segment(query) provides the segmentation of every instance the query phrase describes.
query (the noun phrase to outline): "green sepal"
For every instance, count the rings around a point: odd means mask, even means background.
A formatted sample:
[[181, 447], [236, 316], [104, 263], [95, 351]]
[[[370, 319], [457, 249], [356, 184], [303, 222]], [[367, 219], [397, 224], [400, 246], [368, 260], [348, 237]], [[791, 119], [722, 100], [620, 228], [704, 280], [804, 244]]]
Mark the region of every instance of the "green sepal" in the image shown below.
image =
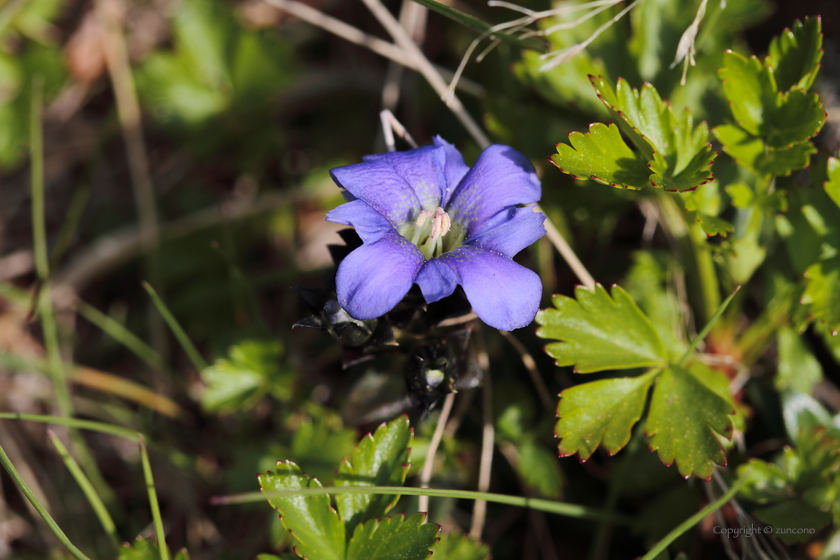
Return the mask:
[[613, 124], [608, 126], [601, 123], [592, 123], [587, 133], [573, 132], [568, 135], [571, 146], [561, 143], [556, 144], [557, 154], [551, 156], [550, 161], [564, 173], [569, 174], [578, 179], [590, 179], [619, 188], [639, 189], [652, 184], [649, 179], [650, 171], [647, 166], [624, 142], [617, 127]]
[[731, 439], [733, 431], [732, 417], [735, 413], [734, 407], [717, 392], [712, 380], [683, 367], [671, 366], [660, 374], [653, 392], [646, 427], [650, 449], [657, 452], [661, 460], [668, 465], [676, 461], [680, 474], [687, 478], [693, 474], [707, 480], [711, 477], [714, 464], [726, 465], [726, 457], [718, 435]]
[[[369, 434], [362, 439], [354, 450], [350, 460], [344, 459], [340, 465], [335, 478], [335, 486], [403, 486], [409, 465], [409, 448], [412, 438], [412, 433], [407, 416], [403, 415], [388, 423], [383, 423], [373, 435]], [[396, 504], [399, 496], [360, 494], [337, 494], [335, 497], [340, 517], [346, 523], [348, 533], [359, 523], [382, 517]]]
[[552, 300], [555, 307], [541, 310], [535, 318], [542, 327], [536, 332], [539, 337], [560, 340], [546, 346], [545, 351], [554, 358], [559, 366], [573, 365], [579, 374], [612, 369], [624, 369], [662, 366], [667, 360], [668, 354], [654, 326], [625, 291], [617, 285], [613, 285], [612, 298], [599, 283], [593, 292], [580, 286], [575, 289], [576, 300], [562, 295], [555, 295]]
[[[315, 560], [345, 560], [345, 527], [338, 514], [330, 504], [330, 497], [325, 494], [310, 496], [271, 496], [267, 498], [270, 504], [280, 512], [282, 524], [292, 534], [295, 551], [299, 556]], [[262, 492], [293, 490], [322, 486], [317, 480], [309, 477], [292, 461], [277, 462], [276, 471], [258, 475]]]
[[[440, 527], [435, 524], [424, 524], [426, 513], [417, 513], [406, 519], [401, 515], [397, 517], [387, 517], [381, 521], [371, 520], [357, 526], [348, 544], [346, 560], [426, 560], [431, 554], [430, 549], [437, 543]], [[313, 560], [321, 559], [313, 556]]]
[[635, 378], [620, 378], [606, 379], [578, 385], [563, 391], [557, 409], [558, 421], [555, 428], [555, 436], [561, 439], [558, 452], [562, 458], [578, 453], [581, 460], [587, 460], [600, 444], [611, 455], [615, 454], [626, 445], [630, 438], [632, 428], [642, 415], [650, 386], [657, 373], [653, 371]]
[[796, 86], [807, 91], [812, 85], [820, 67], [820, 61], [823, 53], [822, 48], [821, 18], [817, 17], [806, 17], [804, 21], [796, 20], [790, 29], [785, 29], [782, 34], [773, 38], [770, 44], [766, 63], [773, 71], [779, 90], [786, 90]]

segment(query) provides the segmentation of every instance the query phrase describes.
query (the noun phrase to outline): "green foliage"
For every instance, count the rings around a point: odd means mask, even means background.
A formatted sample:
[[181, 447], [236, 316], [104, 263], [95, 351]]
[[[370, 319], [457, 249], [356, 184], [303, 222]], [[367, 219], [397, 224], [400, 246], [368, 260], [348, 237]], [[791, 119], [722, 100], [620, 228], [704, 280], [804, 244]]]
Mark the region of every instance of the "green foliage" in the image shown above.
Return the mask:
[[516, 446], [519, 453], [516, 469], [525, 484], [536, 491], [539, 496], [551, 499], [560, 499], [563, 491], [564, 477], [556, 453], [551, 452], [532, 438], [527, 438]]
[[557, 365], [564, 366], [573, 365], [578, 373], [586, 373], [611, 369], [626, 369], [649, 366], [661, 366], [667, 361], [667, 354], [664, 346], [652, 324], [624, 290], [618, 286], [613, 286], [612, 299], [602, 286], [597, 285], [594, 292], [582, 287], [576, 289], [576, 300], [563, 295], [556, 295], [553, 299], [554, 309], [546, 309], [539, 312], [536, 319], [541, 326], [537, 333], [539, 337], [561, 340], [546, 346], [546, 352], [557, 360]]
[[[302, 557], [306, 557], [312, 560], [345, 560], [345, 525], [330, 504], [330, 497], [325, 495], [302, 497], [268, 497], [269, 503], [280, 512], [283, 525], [292, 535], [296, 552]], [[322, 486], [316, 479], [312, 479], [302, 472], [296, 464], [288, 461], [282, 462], [278, 461], [276, 471], [258, 475], [262, 492], [289, 490]]]
[[780, 391], [790, 391], [810, 394], [814, 386], [822, 380], [823, 376], [822, 367], [808, 348], [804, 340], [791, 327], [783, 327], [777, 334], [779, 360], [778, 373], [775, 380], [775, 386]]
[[806, 18], [803, 22], [797, 19], [792, 27], [773, 39], [770, 44], [767, 64], [772, 71], [779, 90], [786, 90], [796, 86], [806, 91], [810, 89], [819, 70], [822, 50], [821, 18], [819, 16]]
[[725, 53], [722, 67], [719, 72], [723, 87], [737, 125], [722, 125], [713, 131], [727, 153], [740, 164], [762, 176], [788, 175], [793, 171], [808, 166], [808, 157], [817, 151], [808, 140], [819, 132], [827, 116], [818, 95], [807, 93], [819, 68], [822, 40], [819, 18], [807, 18], [804, 24], [797, 22], [794, 29], [775, 39], [771, 45], [770, 54], [763, 64], [756, 56], [748, 58], [729, 50]]
[[639, 189], [648, 184], [672, 192], [690, 191], [711, 180], [713, 176], [709, 168], [715, 156], [708, 141], [708, 128], [704, 122], [694, 128], [692, 116], [686, 111], [676, 112], [662, 100], [653, 85], [645, 83], [641, 91], [633, 89], [626, 80], [620, 78], [614, 91], [604, 78], [589, 76], [598, 95], [606, 106], [610, 115], [624, 134], [628, 136], [638, 151], [638, 156], [625, 144], [614, 125], [607, 127], [599, 123], [590, 126], [589, 134], [571, 133], [570, 138], [574, 149], [564, 144], [557, 144], [558, 153], [550, 159], [562, 171], [577, 177], [587, 177], [612, 186]]
[[417, 513], [406, 519], [401, 515], [397, 517], [388, 517], [380, 521], [373, 519], [357, 526], [347, 546], [347, 560], [424, 560], [430, 556], [430, 549], [437, 542], [440, 527], [434, 524], [424, 524], [425, 513]]
[[701, 478], [710, 479], [714, 464], [726, 465], [726, 458], [717, 434], [731, 439], [733, 428], [731, 416], [735, 413], [733, 406], [711, 388], [706, 371], [672, 366], [665, 370], [658, 379], [651, 401], [650, 410], [645, 431], [650, 437], [649, 443], [651, 450], [656, 450], [663, 463], [670, 464], [676, 460], [679, 472], [686, 477], [695, 474]]
[[[125, 543], [120, 547], [118, 555], [118, 560], [159, 560], [161, 556], [157, 543], [151, 539], [138, 538], [131, 544]], [[189, 560], [189, 553], [184, 549], [174, 555], [173, 560]]]
[[656, 376], [655, 371], [635, 378], [622, 378], [608, 379], [582, 384], [563, 391], [557, 410], [558, 421], [555, 430], [556, 437], [562, 438], [559, 448], [560, 456], [568, 456], [578, 453], [582, 460], [588, 459], [601, 443], [609, 454], [615, 454], [626, 445], [630, 438], [632, 427], [641, 417], [651, 384]]
[[[336, 485], [400, 486], [404, 483], [409, 464], [409, 455], [412, 433], [407, 416], [402, 416], [387, 424], [382, 424], [373, 435], [369, 434], [360, 441], [349, 460], [345, 459], [341, 462], [336, 478]], [[339, 513], [349, 530], [363, 520], [382, 518], [397, 502], [398, 496], [358, 494], [340, 494], [335, 497]]]
[[[654, 327], [625, 291], [615, 286], [612, 300], [600, 285], [594, 293], [578, 287], [577, 301], [561, 296], [554, 297], [555, 309], [542, 310], [536, 320], [542, 327], [537, 334], [546, 338], [558, 338], [564, 342], [548, 344], [545, 351], [557, 360], [557, 365], [576, 365], [576, 371], [583, 373], [609, 369], [626, 369], [645, 366], [655, 368], [638, 377], [606, 379], [582, 384], [563, 391], [557, 412], [555, 435], [561, 439], [559, 450], [562, 457], [577, 453], [585, 461], [602, 442], [608, 453], [615, 454], [627, 444], [633, 427], [642, 416], [650, 387], [655, 383], [645, 427], [650, 449], [657, 452], [665, 464], [676, 462], [679, 472], [687, 478], [693, 473], [708, 480], [715, 464], [726, 465], [726, 459], [719, 437], [730, 439], [733, 433], [733, 417], [736, 413], [725, 376], [697, 362], [682, 366], [691, 355], [669, 356]], [[731, 300], [731, 295], [712, 318], [710, 325], [717, 321]], [[689, 348], [693, 353], [696, 339]], [[708, 333], [708, 325], [700, 337]]]
[[[366, 559], [389, 560], [420, 560], [428, 557], [430, 548], [436, 543], [440, 528], [433, 524], [424, 524], [425, 514], [416, 514], [405, 520], [403, 516], [382, 518], [395, 504], [399, 496], [359, 494], [337, 494], [338, 512], [330, 506], [330, 495], [300, 496], [273, 496], [269, 492], [306, 488], [321, 487], [319, 482], [303, 473], [297, 465], [289, 461], [277, 462], [277, 470], [259, 476], [261, 487], [271, 505], [280, 512], [282, 525], [292, 536], [296, 553], [311, 560], [359, 560]], [[408, 468], [409, 447], [412, 436], [407, 417], [402, 416], [379, 427], [375, 434], [366, 436], [355, 449], [350, 461], [343, 460], [336, 476], [336, 485], [343, 486], [403, 485]]]
[[433, 555], [436, 560], [490, 560], [490, 549], [488, 545], [476, 541], [460, 533], [455, 532], [451, 532], [441, 536], [439, 542], [435, 546]]
[[292, 385], [296, 376], [294, 372], [287, 368], [282, 361], [284, 352], [281, 341], [267, 341], [247, 340], [231, 347], [228, 351], [228, 357], [219, 359], [201, 372], [202, 379], [207, 386], [201, 396], [202, 406], [209, 412], [229, 413], [250, 409], [266, 394], [270, 394], [281, 401], [288, 401], [292, 395]]

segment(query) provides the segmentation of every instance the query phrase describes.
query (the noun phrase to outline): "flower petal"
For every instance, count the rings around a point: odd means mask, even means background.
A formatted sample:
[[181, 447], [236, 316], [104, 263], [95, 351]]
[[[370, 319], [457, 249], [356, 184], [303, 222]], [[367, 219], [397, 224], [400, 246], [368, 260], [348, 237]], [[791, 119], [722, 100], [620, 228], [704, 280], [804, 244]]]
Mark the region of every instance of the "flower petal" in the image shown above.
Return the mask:
[[475, 164], [466, 175], [452, 197], [446, 209], [455, 221], [459, 221], [470, 235], [473, 227], [480, 224], [507, 207], [537, 202], [541, 195], [540, 183], [533, 166], [524, 155], [508, 146], [500, 145], [491, 145], [482, 152]]
[[542, 293], [541, 281], [537, 274], [506, 257], [474, 246], [462, 246], [438, 258], [454, 270], [475, 312], [481, 320], [492, 327], [507, 331], [526, 326], [532, 322], [538, 310]]
[[454, 291], [458, 284], [458, 276], [448, 265], [438, 259], [432, 259], [427, 261], [416, 277], [415, 282], [418, 284], [427, 303], [432, 303], [451, 295]]
[[544, 227], [545, 216], [540, 212], [535, 212], [533, 207], [512, 207], [502, 211], [475, 227], [469, 238], [463, 244], [476, 246], [502, 254], [507, 257], [511, 258], [543, 236], [546, 231]]
[[372, 161], [332, 169], [330, 173], [334, 181], [341, 187], [347, 190], [357, 199], [361, 199], [387, 219], [396, 229], [413, 218], [422, 210], [421, 204], [414, 191], [392, 166], [385, 162]]
[[337, 271], [336, 282], [338, 300], [342, 307], [356, 319], [363, 320], [379, 317], [391, 310], [409, 291], [424, 261], [424, 257], [418, 248], [397, 233], [383, 235], [377, 242], [367, 243], [350, 253], [341, 263]]
[[367, 163], [379, 163], [391, 166], [395, 174], [401, 177], [413, 190], [423, 209], [435, 210], [439, 205], [446, 188], [446, 179], [444, 173], [446, 158], [445, 148], [440, 148], [436, 146], [425, 146], [417, 149], [401, 152], [392, 152], [365, 156], [363, 160]]
[[462, 156], [455, 146], [445, 141], [439, 136], [434, 136], [434, 146], [438, 147], [442, 147], [445, 155], [444, 173], [446, 181], [446, 188], [441, 199], [440, 206], [445, 208], [448, 203], [451, 196], [463, 178], [469, 170], [469, 167], [465, 164]]
[[343, 204], [328, 212], [325, 219], [330, 222], [353, 226], [365, 244], [377, 241], [385, 235], [394, 232], [394, 228], [388, 220], [364, 201], [357, 199], [350, 202]]

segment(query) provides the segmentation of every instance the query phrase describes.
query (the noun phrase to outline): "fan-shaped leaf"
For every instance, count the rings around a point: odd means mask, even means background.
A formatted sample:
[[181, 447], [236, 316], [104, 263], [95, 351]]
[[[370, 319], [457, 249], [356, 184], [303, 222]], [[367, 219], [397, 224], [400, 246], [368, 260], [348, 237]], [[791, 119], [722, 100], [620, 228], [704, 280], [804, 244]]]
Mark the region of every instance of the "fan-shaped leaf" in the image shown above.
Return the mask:
[[417, 513], [406, 519], [402, 516], [385, 518], [381, 522], [369, 521], [357, 526], [348, 544], [346, 560], [425, 560], [431, 555], [430, 550], [437, 541], [440, 528], [437, 524], [424, 524], [425, 513]]

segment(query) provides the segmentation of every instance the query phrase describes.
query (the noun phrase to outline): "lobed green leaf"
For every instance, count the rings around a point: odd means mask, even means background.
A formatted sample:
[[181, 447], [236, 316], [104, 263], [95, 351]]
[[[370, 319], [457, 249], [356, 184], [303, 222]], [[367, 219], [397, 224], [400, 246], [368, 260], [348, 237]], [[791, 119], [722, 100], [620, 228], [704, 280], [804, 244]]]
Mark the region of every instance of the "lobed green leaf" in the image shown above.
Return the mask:
[[840, 330], [840, 256], [836, 256], [830, 259], [813, 264], [806, 270], [804, 275], [807, 280], [806, 289], [801, 299], [801, 303], [810, 305], [809, 314], [814, 318], [824, 323], [834, 335]]
[[807, 91], [812, 85], [820, 67], [820, 62], [822, 55], [822, 44], [821, 21], [820, 16], [806, 17], [804, 21], [796, 20], [791, 28], [785, 30], [771, 41], [767, 61], [768, 67], [773, 71], [779, 90], [787, 90], [793, 87], [798, 87]]
[[[383, 423], [376, 431], [374, 435], [369, 434], [361, 440], [354, 450], [350, 460], [344, 459], [339, 467], [335, 480], [335, 486], [403, 486], [408, 468], [412, 433], [407, 416], [403, 415], [388, 423]], [[335, 496], [339, 513], [349, 532], [359, 523], [382, 517], [396, 504], [399, 496], [360, 494], [340, 494]]]
[[710, 382], [689, 369], [672, 365], [660, 375], [653, 393], [646, 428], [651, 450], [656, 451], [663, 462], [669, 465], [676, 461], [679, 472], [686, 478], [693, 474], [708, 480], [712, 474], [714, 464], [726, 465], [726, 457], [717, 434], [730, 438], [734, 430], [731, 416], [735, 414], [733, 406], [714, 389], [710, 386]]
[[578, 453], [581, 460], [587, 460], [602, 442], [607, 452], [612, 456], [626, 445], [630, 438], [632, 428], [642, 415], [650, 386], [657, 373], [653, 371], [635, 378], [618, 378], [601, 380], [579, 385], [563, 391], [557, 410], [558, 421], [555, 428], [555, 435], [562, 440], [559, 445], [559, 454], [564, 457]]
[[[315, 495], [311, 496], [272, 496], [268, 498], [269, 503], [280, 512], [282, 524], [292, 535], [296, 552], [299, 556], [319, 560], [345, 560], [345, 527], [336, 511], [331, 507], [329, 495]], [[322, 486], [319, 482], [303, 473], [295, 463], [288, 461], [277, 463], [276, 471], [258, 475], [262, 492], [273, 491], [294, 490]]]
[[357, 526], [348, 544], [346, 560], [426, 560], [431, 554], [430, 550], [437, 542], [440, 528], [437, 524], [424, 524], [426, 513], [417, 513], [406, 519], [402, 516], [385, 518], [381, 522], [369, 521]]
[[451, 532], [441, 536], [440, 541], [434, 546], [433, 555], [434, 560], [490, 560], [490, 550], [488, 545], [478, 542], [458, 532]]
[[611, 186], [638, 190], [649, 184], [650, 171], [647, 167], [625, 143], [615, 125], [605, 125], [601, 123], [590, 124], [588, 133], [573, 132], [568, 135], [571, 146], [561, 143], [556, 144], [557, 154], [551, 156], [550, 161], [559, 168], [561, 172], [569, 174], [576, 178], [588, 178]]
[[562, 295], [555, 295], [553, 299], [554, 309], [544, 309], [537, 314], [536, 321], [542, 326], [537, 332], [538, 336], [562, 341], [548, 344], [545, 351], [555, 359], [558, 366], [575, 366], [575, 372], [584, 373], [606, 370], [664, 366], [668, 357], [667, 352], [653, 325], [626, 292], [617, 285], [613, 286], [611, 297], [599, 283], [593, 292], [580, 286], [575, 289], [576, 300]]
[[807, 168], [810, 162], [810, 158], [817, 150], [811, 142], [802, 142], [785, 148], [777, 149], [767, 146], [762, 139], [735, 125], [722, 125], [713, 129], [713, 133], [721, 143], [725, 152], [733, 158], [738, 164], [751, 170], [764, 177], [775, 175], [789, 176], [795, 170]]

